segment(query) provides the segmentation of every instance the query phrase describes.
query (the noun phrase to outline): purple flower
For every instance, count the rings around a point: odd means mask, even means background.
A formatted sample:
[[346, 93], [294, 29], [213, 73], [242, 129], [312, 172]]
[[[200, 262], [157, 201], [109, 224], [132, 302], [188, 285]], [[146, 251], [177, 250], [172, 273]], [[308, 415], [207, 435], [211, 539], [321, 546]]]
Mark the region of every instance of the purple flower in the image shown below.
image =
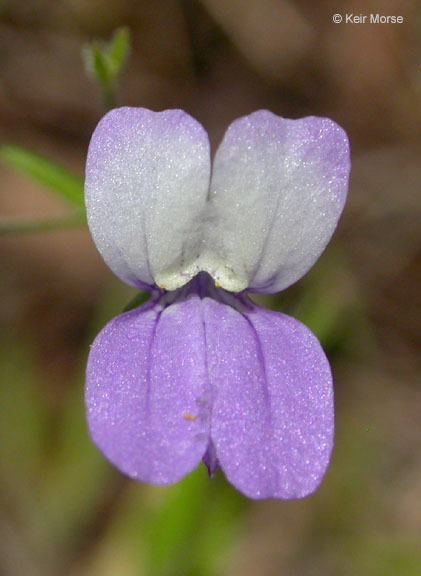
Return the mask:
[[230, 483], [250, 498], [300, 498], [316, 490], [327, 468], [333, 444], [334, 424], [332, 379], [329, 363], [317, 339], [303, 324], [288, 316], [261, 308], [249, 299], [247, 292], [273, 293], [288, 287], [302, 277], [321, 255], [336, 226], [346, 199], [350, 166], [348, 140], [344, 131], [330, 119], [311, 117], [291, 121], [262, 110], [231, 123], [216, 153], [212, 169], [208, 136], [202, 126], [180, 109], [157, 113], [139, 108], [119, 108], [107, 114], [96, 128], [89, 149], [86, 173], [86, 202], [89, 226], [97, 248], [112, 271], [127, 284], [152, 293], [145, 305], [114, 318], [97, 337], [90, 352], [87, 370], [86, 399], [89, 427], [93, 441], [111, 462], [125, 474], [140, 481], [163, 485], [177, 482], [203, 459], [212, 475], [219, 464]]

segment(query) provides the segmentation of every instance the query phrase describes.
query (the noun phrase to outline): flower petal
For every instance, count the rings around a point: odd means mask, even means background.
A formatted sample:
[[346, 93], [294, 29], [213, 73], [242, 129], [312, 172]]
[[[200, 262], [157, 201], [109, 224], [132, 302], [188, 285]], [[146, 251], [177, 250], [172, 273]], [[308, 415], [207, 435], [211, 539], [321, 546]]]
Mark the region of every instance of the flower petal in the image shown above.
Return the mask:
[[197, 466], [208, 447], [210, 422], [209, 385], [207, 376], [204, 331], [201, 305], [198, 296], [165, 307], [164, 299], [157, 303], [147, 303], [140, 308], [121, 315], [110, 322], [97, 337], [90, 352], [87, 371], [86, 400], [90, 433], [94, 442], [111, 462], [124, 473], [140, 481], [158, 484], [169, 484], [177, 481]]
[[217, 458], [228, 480], [239, 490], [250, 498], [298, 498], [306, 496], [317, 488], [327, 468], [333, 444], [334, 422], [332, 380], [329, 364], [317, 339], [307, 328], [293, 318], [254, 306], [240, 311], [208, 298], [205, 309], [209, 372], [213, 393], [211, 437], [215, 445]]
[[182, 268], [192, 268], [191, 275], [197, 272], [193, 264], [199, 252], [201, 218], [208, 194], [210, 174], [210, 156], [208, 135], [200, 124], [181, 110], [169, 110], [157, 113], [145, 109], [124, 107], [110, 111], [100, 122], [93, 135], [89, 148], [86, 171], [85, 195], [89, 226], [96, 245], [108, 266], [124, 281], [141, 289], [163, 284], [171, 291], [190, 280], [182, 274]]
[[334, 231], [346, 199], [350, 166], [348, 138], [345, 133], [337, 124], [327, 118], [309, 117], [298, 120], [287, 120], [263, 110], [237, 120], [230, 125], [216, 153], [211, 181], [211, 201], [217, 226], [209, 229], [208, 245], [210, 250], [217, 253], [215, 260], [224, 261], [230, 265], [209, 271], [220, 285], [232, 291], [240, 291], [248, 286], [251, 291], [270, 293], [279, 291], [294, 283], [312, 266], [324, 249]]

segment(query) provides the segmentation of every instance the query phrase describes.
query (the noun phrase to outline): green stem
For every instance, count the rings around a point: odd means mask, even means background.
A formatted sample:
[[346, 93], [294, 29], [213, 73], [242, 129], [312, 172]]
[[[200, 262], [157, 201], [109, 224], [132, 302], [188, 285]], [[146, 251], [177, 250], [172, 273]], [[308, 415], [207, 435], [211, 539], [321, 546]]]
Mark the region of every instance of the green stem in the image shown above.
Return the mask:
[[106, 111], [110, 111], [112, 109], [116, 107], [116, 100], [115, 91], [114, 87], [110, 84], [106, 86], [103, 86], [103, 103], [106, 110]]
[[31, 220], [33, 221], [23, 220], [8, 220], [0, 219], [0, 235], [24, 234], [44, 232], [57, 231], [84, 226], [86, 223], [86, 216], [82, 213], [77, 213], [66, 217], [49, 219]]

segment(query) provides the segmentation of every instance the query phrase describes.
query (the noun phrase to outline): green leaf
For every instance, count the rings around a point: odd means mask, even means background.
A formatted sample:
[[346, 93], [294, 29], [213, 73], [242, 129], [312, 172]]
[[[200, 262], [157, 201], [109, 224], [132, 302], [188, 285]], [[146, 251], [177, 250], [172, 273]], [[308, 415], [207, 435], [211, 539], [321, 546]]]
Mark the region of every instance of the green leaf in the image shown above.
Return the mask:
[[57, 231], [80, 227], [86, 224], [86, 215], [80, 211], [65, 217], [58, 218], [31, 220], [5, 220], [0, 217], [0, 236], [5, 235], [28, 234], [44, 232]]
[[143, 517], [142, 527], [136, 528], [135, 523], [131, 538], [135, 546], [142, 546], [142, 558], [149, 570], [149, 574], [164, 576], [214, 576], [222, 573], [228, 557], [240, 531], [240, 526], [248, 506], [248, 500], [234, 490], [219, 473], [213, 481], [209, 480], [205, 466], [201, 465], [197, 469], [175, 485], [167, 488], [149, 488], [146, 496], [143, 510], [138, 511]]
[[98, 82], [98, 83], [104, 87], [110, 86], [112, 82], [112, 75], [110, 71], [107, 59], [105, 55], [99, 46], [94, 44], [91, 49], [92, 51], [92, 58], [94, 77]]
[[131, 49], [131, 43], [130, 32], [128, 28], [123, 27], [116, 30], [109, 42], [102, 42], [94, 41], [85, 46], [82, 50], [82, 57], [87, 75], [101, 88], [104, 105], [107, 110], [116, 106], [116, 90], [120, 73], [128, 61]]
[[38, 154], [30, 150], [23, 147], [11, 144], [5, 144], [0, 147], [0, 161], [27, 176], [31, 179], [45, 186], [57, 195], [63, 199], [71, 206], [80, 210], [84, 210], [83, 184], [82, 179], [71, 171], [44, 156]]
[[116, 30], [108, 46], [107, 55], [109, 65], [113, 76], [117, 76], [126, 65], [130, 55], [131, 49], [131, 40], [130, 31], [127, 27], [123, 27]]
[[192, 552], [195, 548], [196, 540], [200, 530], [203, 511], [206, 507], [206, 500], [209, 495], [209, 480], [204, 467], [200, 467], [177, 484], [165, 489], [165, 496], [155, 515], [151, 515], [145, 525], [146, 538], [145, 559], [150, 569], [150, 573], [162, 576], [191, 576], [192, 560]]
[[190, 549], [190, 554], [192, 564], [191, 573], [195, 575], [208, 576], [215, 576], [225, 572], [233, 550], [243, 534], [244, 530], [244, 519], [250, 507], [250, 501], [229, 485], [221, 473], [218, 473], [214, 480], [209, 485], [205, 499], [206, 504], [194, 548]]
[[109, 88], [111, 85], [113, 80], [112, 75], [105, 50], [100, 43], [94, 42], [82, 48], [82, 56], [86, 72], [91, 79], [103, 88]]
[[139, 293], [135, 295], [133, 299], [125, 306], [123, 312], [127, 312], [136, 308], [140, 306], [147, 301], [150, 295], [148, 292], [139, 292]]

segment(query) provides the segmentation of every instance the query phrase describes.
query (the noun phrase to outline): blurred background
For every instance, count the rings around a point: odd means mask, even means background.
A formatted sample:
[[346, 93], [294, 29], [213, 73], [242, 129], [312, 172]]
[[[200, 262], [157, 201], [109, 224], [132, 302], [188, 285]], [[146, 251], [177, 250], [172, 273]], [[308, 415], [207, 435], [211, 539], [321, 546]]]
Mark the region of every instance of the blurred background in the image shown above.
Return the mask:
[[[131, 58], [120, 79], [116, 103], [156, 109], [183, 108], [206, 127], [215, 148], [231, 120], [262, 107], [289, 118], [320, 114], [334, 119], [347, 130], [351, 142], [353, 167], [349, 200], [333, 241], [312, 271], [297, 285], [263, 303], [300, 318], [318, 335], [331, 361], [335, 380], [337, 435], [331, 466], [318, 492], [305, 500], [250, 502], [229, 486], [221, 473], [210, 483], [203, 466], [175, 487], [159, 488], [136, 484], [114, 470], [91, 444], [86, 429], [83, 402], [84, 370], [90, 343], [103, 325], [122, 310], [135, 293], [117, 281], [102, 262], [85, 227], [39, 233], [0, 233], [0, 574], [8, 576], [139, 576], [252, 576], [384, 576], [421, 574], [421, 462], [420, 458], [421, 182], [421, 7], [415, 0], [313, 2], [302, 0], [0, 0], [0, 142], [19, 144], [50, 158], [82, 177], [90, 134], [105, 111], [101, 90], [85, 72], [80, 50], [91, 40], [109, 40], [117, 27], [128, 26], [132, 40]], [[60, 198], [4, 162], [0, 167], [0, 223], [68, 218], [69, 208]], [[334, 24], [333, 13], [402, 15], [403, 24]]]

